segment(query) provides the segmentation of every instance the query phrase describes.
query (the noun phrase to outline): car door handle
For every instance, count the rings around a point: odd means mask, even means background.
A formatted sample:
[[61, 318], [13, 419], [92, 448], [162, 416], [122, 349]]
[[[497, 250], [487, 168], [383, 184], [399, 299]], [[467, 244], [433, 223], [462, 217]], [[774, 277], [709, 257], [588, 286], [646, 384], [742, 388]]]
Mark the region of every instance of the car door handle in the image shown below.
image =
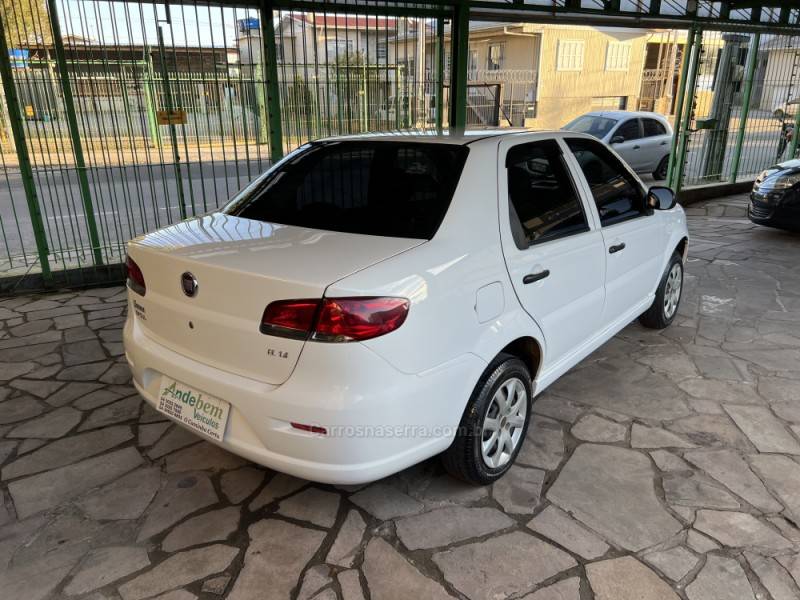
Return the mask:
[[662, 141], [660, 144], [660, 146], [664, 146], [668, 144], [668, 142], [666, 141]]
[[636, 145], [631, 149], [636, 150], [640, 149], [640, 146], [638, 145]]
[[550, 270], [543, 270], [543, 271], [536, 273], [526, 275], [523, 279], [523, 284], [529, 284], [544, 279], [550, 275]]
[[609, 253], [612, 254], [616, 253], [622, 250], [627, 246], [624, 242], [609, 247]]

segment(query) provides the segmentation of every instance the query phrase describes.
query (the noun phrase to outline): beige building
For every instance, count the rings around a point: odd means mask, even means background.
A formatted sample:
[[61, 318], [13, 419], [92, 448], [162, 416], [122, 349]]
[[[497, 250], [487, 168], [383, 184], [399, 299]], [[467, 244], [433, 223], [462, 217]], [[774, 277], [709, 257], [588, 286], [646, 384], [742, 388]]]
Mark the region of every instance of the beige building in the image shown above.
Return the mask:
[[[476, 125], [485, 104], [499, 93], [500, 124], [545, 129], [557, 129], [578, 115], [592, 110], [609, 109], [638, 109], [648, 32], [644, 30], [518, 23], [506, 24], [483, 22], [471, 22], [468, 64], [470, 119]], [[398, 36], [389, 46], [389, 61], [416, 67], [416, 54], [420, 45], [409, 41], [406, 36]], [[425, 35], [425, 73], [435, 73], [434, 36]], [[449, 66], [450, 39], [446, 31], [445, 50]]]
[[386, 64], [388, 41], [396, 36], [399, 20], [393, 17], [358, 15], [345, 15], [306, 13], [293, 13], [282, 18], [276, 26], [276, 43], [279, 62], [291, 64], [328, 64], [359, 60], [369, 64]]

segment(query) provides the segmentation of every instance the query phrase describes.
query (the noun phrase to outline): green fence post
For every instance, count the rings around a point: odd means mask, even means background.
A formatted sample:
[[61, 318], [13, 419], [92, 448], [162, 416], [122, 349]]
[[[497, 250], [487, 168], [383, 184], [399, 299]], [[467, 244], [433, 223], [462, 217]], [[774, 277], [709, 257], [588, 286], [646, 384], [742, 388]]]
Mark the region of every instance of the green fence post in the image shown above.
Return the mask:
[[281, 117], [280, 95], [278, 83], [277, 54], [275, 43], [274, 12], [270, 3], [262, 1], [260, 14], [263, 50], [263, 64], [266, 81], [267, 103], [267, 113], [270, 143], [270, 156], [273, 164], [283, 158], [283, 141]]
[[680, 137], [678, 145], [676, 159], [676, 164], [674, 168], [674, 182], [670, 182], [676, 193], [680, 191], [682, 184], [688, 141], [688, 130], [691, 123], [692, 114], [694, 109], [694, 97], [696, 90], [697, 76], [699, 71], [700, 55], [702, 44], [702, 30], [698, 28], [695, 32], [695, 38], [692, 47], [691, 63], [689, 69], [687, 80], [687, 91], [689, 95], [684, 103]]
[[255, 90], [256, 116], [256, 144], [266, 144], [269, 140], [269, 130], [266, 105], [265, 81], [263, 75], [263, 63], [252, 66], [254, 69], [252, 75]]
[[70, 134], [81, 195], [90, 242], [92, 247], [95, 265], [103, 265], [102, 255], [92, 199], [90, 191], [73, 96], [69, 79], [60, 24], [55, 0], [47, 0], [47, 4], [53, 36], [53, 42], [67, 121]]
[[800, 110], [797, 110], [795, 116], [794, 123], [794, 127], [792, 139], [790, 143], [788, 156], [789, 160], [793, 159], [795, 157], [798, 146], [798, 135], [800, 135]]
[[[176, 126], [172, 119], [174, 106], [173, 106], [171, 86], [166, 62], [166, 54], [162, 27], [159, 23], [157, 26], [157, 36], [159, 47], [159, 57], [164, 95], [165, 107], [167, 112], [170, 116], [169, 128], [172, 148], [173, 152], [174, 168], [176, 183], [176, 187], [178, 194], [178, 205], [181, 218], [183, 220], [187, 219], [187, 213], [178, 145]], [[169, 12], [167, 16], [169, 20]]]
[[26, 141], [22, 117], [8, 51], [8, 47], [3, 20], [0, 17], [0, 76], [7, 105], [8, 116], [17, 153], [21, 177], [26, 198], [43, 278], [47, 284], [52, 278], [48, 257], [49, 251], [46, 236], [35, 185], [34, 178]]
[[148, 129], [151, 142], [151, 147], [161, 146], [161, 141], [156, 114], [157, 110], [154, 89], [153, 90], [154, 78], [154, 72], [152, 62], [152, 54], [149, 46], [145, 46], [144, 52], [143, 87], [147, 117]]
[[691, 26], [687, 33], [687, 38], [684, 50], [676, 102], [674, 122], [674, 131], [671, 151], [669, 156], [667, 177], [666, 181], [668, 186], [673, 187], [673, 178], [675, 163], [678, 147], [678, 140], [681, 128], [681, 122], [683, 110], [686, 88], [686, 83], [691, 54], [692, 45], [694, 40], [694, 28]]
[[445, 45], [444, 42], [444, 17], [438, 17], [436, 23], [436, 32], [437, 38], [436, 46], [437, 68], [438, 81], [436, 83], [435, 97], [436, 107], [436, 112], [435, 116], [437, 129], [441, 130], [443, 126], [443, 118], [444, 108], [443, 104], [444, 90]]
[[749, 112], [752, 88], [755, 70], [757, 63], [757, 57], [760, 40], [760, 33], [756, 31], [751, 39], [750, 47], [748, 53], [745, 73], [744, 88], [742, 98], [742, 105], [739, 122], [739, 128], [738, 132], [732, 160], [732, 170], [730, 180], [731, 183], [735, 183], [737, 179], [740, 163], [741, 155], [745, 134], [745, 129]]
[[452, 57], [451, 61], [450, 124], [451, 128], [462, 129], [466, 128], [467, 98], [467, 82], [469, 38], [469, 6], [465, 0], [460, 0], [454, 7], [454, 13], [451, 31], [451, 51]]

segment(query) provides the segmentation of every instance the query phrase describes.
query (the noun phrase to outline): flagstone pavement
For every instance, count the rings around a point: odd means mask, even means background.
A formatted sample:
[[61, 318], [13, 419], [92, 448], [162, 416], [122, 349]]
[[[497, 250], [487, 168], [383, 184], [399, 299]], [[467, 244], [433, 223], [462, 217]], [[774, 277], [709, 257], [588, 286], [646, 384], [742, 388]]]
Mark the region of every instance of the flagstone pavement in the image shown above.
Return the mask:
[[446, 476], [435, 459], [373, 484], [349, 487], [320, 485], [269, 471], [223, 451], [168, 422], [142, 402], [131, 385], [120, 339], [127, 297], [120, 287], [0, 299], [0, 595], [3, 599], [190, 600], [195, 598], [356, 600], [525, 598], [529, 600], [786, 600], [800, 595], [800, 235], [754, 226], [744, 219], [744, 196], [734, 196], [687, 209], [692, 237], [685, 292], [677, 321], [665, 331], [654, 332], [632, 324], [535, 399], [533, 424], [515, 467], [493, 487], [469, 487]]

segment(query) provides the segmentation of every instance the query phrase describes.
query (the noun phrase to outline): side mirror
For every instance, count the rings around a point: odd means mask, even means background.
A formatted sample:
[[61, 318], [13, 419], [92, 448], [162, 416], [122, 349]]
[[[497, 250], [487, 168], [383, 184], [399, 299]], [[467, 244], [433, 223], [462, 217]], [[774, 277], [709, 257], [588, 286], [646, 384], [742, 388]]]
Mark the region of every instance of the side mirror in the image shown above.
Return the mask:
[[611, 137], [610, 144], [612, 144], [612, 145], [621, 143], [625, 142], [625, 138], [622, 136], [618, 136]]
[[648, 207], [652, 209], [661, 210], [670, 210], [675, 206], [676, 202], [675, 194], [672, 189], [664, 186], [654, 186], [649, 189], [646, 201]]

